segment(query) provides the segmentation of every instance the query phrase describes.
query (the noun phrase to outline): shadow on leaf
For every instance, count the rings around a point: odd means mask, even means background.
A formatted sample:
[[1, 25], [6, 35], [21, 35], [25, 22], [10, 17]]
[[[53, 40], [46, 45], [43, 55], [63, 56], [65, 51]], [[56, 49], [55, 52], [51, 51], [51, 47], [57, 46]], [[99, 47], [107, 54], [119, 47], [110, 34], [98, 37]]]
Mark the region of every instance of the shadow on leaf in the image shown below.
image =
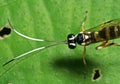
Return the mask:
[[59, 68], [59, 70], [62, 69], [60, 70], [65, 70], [65, 69], [72, 73], [74, 73], [79, 74], [77, 75], [83, 74], [87, 72], [87, 73], [92, 71], [93, 68], [97, 66], [98, 66], [100, 65], [92, 60], [87, 59], [86, 62], [87, 62], [87, 66], [86, 67], [83, 63], [82, 57], [81, 59], [79, 58], [68, 58], [64, 57], [64, 58], [55, 59], [54, 62], [53, 66], [56, 68]]

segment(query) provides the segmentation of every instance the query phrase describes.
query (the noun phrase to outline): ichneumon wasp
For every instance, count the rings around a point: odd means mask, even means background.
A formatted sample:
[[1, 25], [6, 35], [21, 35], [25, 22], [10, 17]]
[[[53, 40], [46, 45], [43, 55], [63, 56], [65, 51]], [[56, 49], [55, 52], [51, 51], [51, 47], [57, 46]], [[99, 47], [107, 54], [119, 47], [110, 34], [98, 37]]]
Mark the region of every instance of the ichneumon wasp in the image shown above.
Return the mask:
[[3, 66], [5, 66], [10, 63], [23, 57], [28, 55], [29, 54], [34, 52], [43, 50], [47, 48], [55, 46], [61, 44], [67, 44], [70, 49], [72, 49], [76, 48], [77, 44], [81, 45], [81, 47], [82, 45], [84, 49], [83, 50], [83, 62], [86, 66], [85, 55], [86, 57], [86, 46], [87, 46], [94, 43], [101, 42], [101, 44], [96, 47], [97, 50], [100, 49], [114, 45], [116, 46], [120, 46], [120, 44], [119, 43], [109, 42], [109, 40], [115, 39], [120, 37], [120, 19], [116, 19], [105, 22], [93, 28], [86, 30], [85, 31], [84, 25], [87, 18], [87, 11], [86, 14], [82, 24], [82, 31], [80, 33], [76, 34], [70, 34], [67, 36], [67, 40], [60, 41], [56, 40], [46, 40], [35, 38], [30, 37], [23, 34], [19, 32], [14, 28], [9, 19], [8, 20], [9, 25], [11, 26], [11, 30], [12, 30], [18, 35], [30, 40], [41, 42], [55, 42], [55, 44], [50, 45], [37, 48], [29, 51], [18, 56], [17, 56], [14, 58], [10, 60], [3, 64]]

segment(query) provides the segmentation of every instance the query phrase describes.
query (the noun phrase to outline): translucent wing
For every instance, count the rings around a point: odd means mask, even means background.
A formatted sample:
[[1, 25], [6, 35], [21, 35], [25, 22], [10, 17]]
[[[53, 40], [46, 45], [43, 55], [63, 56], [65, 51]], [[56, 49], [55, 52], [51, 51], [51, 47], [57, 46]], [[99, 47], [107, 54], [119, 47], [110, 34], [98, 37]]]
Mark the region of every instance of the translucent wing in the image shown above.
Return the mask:
[[107, 27], [113, 26], [120, 25], [120, 18], [118, 19], [116, 19], [105, 22], [95, 27], [91, 28], [85, 31], [87, 32], [91, 32], [98, 31], [104, 28], [109, 28]]

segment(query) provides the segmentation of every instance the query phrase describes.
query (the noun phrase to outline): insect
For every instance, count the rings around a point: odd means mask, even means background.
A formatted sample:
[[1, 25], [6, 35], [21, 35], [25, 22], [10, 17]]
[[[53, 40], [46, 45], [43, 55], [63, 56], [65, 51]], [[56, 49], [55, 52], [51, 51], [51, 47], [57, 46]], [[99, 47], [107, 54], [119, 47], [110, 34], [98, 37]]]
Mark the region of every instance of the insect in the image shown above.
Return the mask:
[[59, 41], [55, 40], [51, 41], [53, 40], [46, 40], [34, 38], [27, 36], [19, 32], [14, 28], [9, 19], [8, 18], [8, 22], [14, 32], [20, 36], [21, 36], [27, 39], [35, 41], [44, 42], [54, 42], [55, 44], [50, 45], [37, 48], [29, 51], [18, 56], [17, 56], [14, 58], [10, 60], [3, 64], [3, 66], [5, 66], [10, 63], [23, 57], [27, 56], [29, 54], [34, 52], [43, 50], [47, 48], [55, 46], [61, 44], [67, 44], [70, 49], [75, 49], [77, 45], [78, 44], [82, 46], [83, 46], [84, 50], [83, 48], [83, 62], [86, 66], [85, 55], [86, 57], [86, 46], [87, 46], [94, 43], [101, 42], [101, 44], [95, 48], [98, 49], [96, 50], [100, 49], [110, 46], [114, 45], [116, 46], [120, 46], [120, 44], [112, 42], [109, 42], [109, 40], [115, 39], [119, 37], [120, 37], [120, 19], [111, 20], [103, 23], [104, 24], [101, 24], [93, 28], [86, 30], [85, 30], [84, 26], [87, 16], [87, 12], [86, 14], [82, 24], [82, 31], [80, 33], [76, 34], [70, 34], [67, 36], [67, 40]]

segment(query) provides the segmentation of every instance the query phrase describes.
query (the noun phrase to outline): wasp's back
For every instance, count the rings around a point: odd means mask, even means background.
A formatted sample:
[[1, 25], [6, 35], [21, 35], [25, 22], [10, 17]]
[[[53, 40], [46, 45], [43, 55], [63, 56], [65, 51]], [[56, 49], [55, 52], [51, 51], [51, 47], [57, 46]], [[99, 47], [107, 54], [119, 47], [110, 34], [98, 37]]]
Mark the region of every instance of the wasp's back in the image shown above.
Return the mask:
[[[120, 21], [114, 20], [110, 21], [109, 21], [103, 24], [101, 24], [98, 28], [100, 29], [97, 31], [92, 31], [90, 34], [91, 40], [90, 38], [91, 42], [92, 43], [104, 41], [115, 39], [119, 37], [120, 37]], [[97, 28], [97, 27], [96, 26], [96, 28]]]
[[109, 40], [115, 39], [119, 37], [120, 37], [120, 19], [114, 19], [116, 20], [111, 20], [104, 23], [88, 30], [83, 31], [76, 35], [71, 34], [69, 35], [68, 36], [68, 40], [69, 46], [71, 49], [70, 44], [72, 47], [73, 45], [75, 49], [76, 43], [77, 43], [84, 46], [88, 45], [92, 43], [95, 43], [105, 41], [107, 42]]

